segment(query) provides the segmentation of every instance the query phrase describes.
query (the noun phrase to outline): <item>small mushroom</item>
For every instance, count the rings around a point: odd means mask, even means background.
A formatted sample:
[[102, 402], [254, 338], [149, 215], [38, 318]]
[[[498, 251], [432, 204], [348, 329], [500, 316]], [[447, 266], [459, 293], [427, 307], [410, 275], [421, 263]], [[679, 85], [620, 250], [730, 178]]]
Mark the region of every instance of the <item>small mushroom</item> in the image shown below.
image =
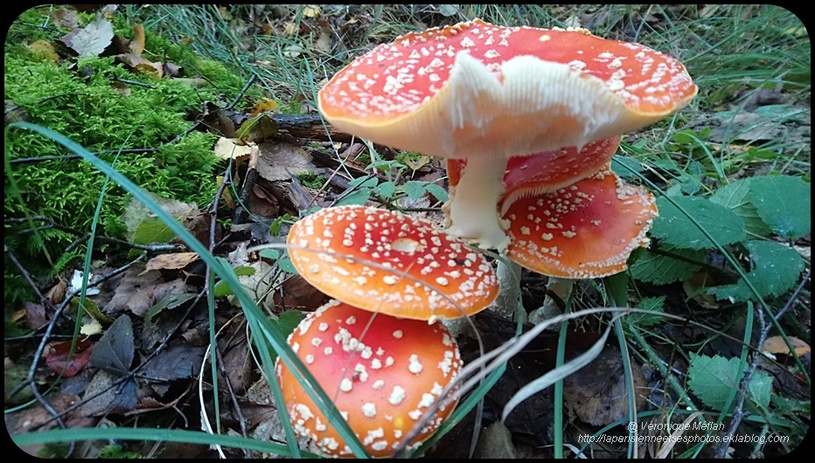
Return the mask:
[[500, 223], [497, 205], [503, 191], [501, 180], [508, 158], [569, 146], [578, 147], [648, 125], [684, 107], [698, 92], [684, 66], [671, 57], [641, 45], [599, 38], [582, 29], [571, 30], [497, 26], [477, 20], [405, 35], [388, 44], [378, 46], [339, 71], [319, 93], [318, 104], [323, 116], [338, 129], [382, 144], [446, 158], [467, 159], [467, 165], [449, 205], [450, 233], [473, 240], [484, 248], [504, 249], [509, 241]]
[[510, 242], [506, 252], [507, 257], [527, 268], [551, 277], [575, 279], [596, 278], [618, 273], [626, 269], [626, 260], [635, 248], [649, 244], [646, 234], [658, 214], [653, 196], [643, 188], [623, 183], [607, 164], [605, 168], [590, 177], [551, 192], [530, 194], [518, 193], [513, 203], [504, 203], [504, 217]]
[[[289, 336], [288, 343], [308, 367], [320, 385], [334, 400], [335, 405], [371, 456], [388, 457], [436, 401], [440, 400], [443, 391], [458, 375], [462, 364], [456, 342], [441, 322], [430, 324], [424, 321], [402, 319], [382, 314], [375, 314], [335, 300], [310, 313]], [[353, 457], [350, 449], [295, 379], [290, 370], [278, 359], [275, 369], [285, 403], [296, 433], [310, 438], [325, 456]], [[413, 448], [431, 436], [455, 408], [456, 401], [442, 405], [407, 448]]]
[[437, 316], [452, 319], [474, 314], [487, 307], [497, 296], [499, 287], [494, 269], [482, 254], [468, 249], [463, 241], [436, 229], [431, 222], [395, 211], [363, 206], [349, 205], [323, 209], [299, 220], [290, 229], [287, 241], [291, 261], [302, 277], [325, 294], [362, 309], [406, 318], [433, 321]]

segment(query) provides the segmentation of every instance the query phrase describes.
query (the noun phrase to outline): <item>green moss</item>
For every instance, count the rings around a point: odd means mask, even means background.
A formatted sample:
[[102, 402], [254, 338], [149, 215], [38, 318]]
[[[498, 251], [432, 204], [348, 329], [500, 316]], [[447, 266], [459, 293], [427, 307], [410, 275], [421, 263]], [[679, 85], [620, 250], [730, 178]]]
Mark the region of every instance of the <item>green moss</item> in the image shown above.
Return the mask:
[[[19, 107], [15, 112], [25, 120], [61, 133], [113, 165], [117, 170], [143, 188], [161, 197], [204, 205], [211, 201], [217, 188], [215, 178], [220, 160], [211, 153], [216, 136], [195, 130], [176, 140], [194, 125], [187, 114], [200, 111], [206, 101], [219, 103], [232, 100], [246, 82], [220, 64], [199, 59], [186, 49], [148, 33], [145, 55], [149, 59], [168, 61], [181, 66], [186, 77], [203, 76], [208, 84], [196, 88], [185, 81], [171, 78], [157, 79], [151, 75], [132, 72], [116, 62], [114, 57], [89, 57], [76, 60], [66, 59], [58, 66], [43, 58], [42, 53], [30, 52], [26, 45], [36, 40], [54, 41], [68, 32], [32, 27], [47, 23], [48, 7], [27, 10], [10, 29], [4, 56], [4, 99]], [[26, 212], [47, 217], [62, 225], [84, 232], [88, 231], [106, 177], [81, 159], [14, 163], [5, 178], [5, 214], [7, 218], [22, 217]], [[53, 258], [58, 258], [76, 235], [49, 229], [39, 235], [14, 233], [22, 227], [7, 228], [6, 244], [13, 243], [17, 251], [41, 261], [45, 250], [49, 250]], [[47, 138], [24, 130], [7, 131], [4, 156], [9, 160], [74, 154]], [[120, 217], [130, 198], [118, 185], [110, 183], [99, 219], [101, 234], [122, 238], [126, 229]], [[116, 34], [132, 38], [131, 25], [114, 23]], [[22, 202], [11, 192], [9, 178], [13, 174]], [[116, 157], [116, 150], [148, 149], [152, 151], [139, 153], [123, 153]], [[110, 85], [117, 80], [144, 83], [136, 84]]]

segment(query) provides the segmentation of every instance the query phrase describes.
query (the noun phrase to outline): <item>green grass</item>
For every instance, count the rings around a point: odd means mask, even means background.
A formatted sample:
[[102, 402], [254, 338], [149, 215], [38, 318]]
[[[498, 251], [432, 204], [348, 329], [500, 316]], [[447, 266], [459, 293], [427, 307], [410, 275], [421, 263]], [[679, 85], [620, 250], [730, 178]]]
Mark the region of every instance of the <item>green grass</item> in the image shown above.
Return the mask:
[[[633, 306], [644, 300], [642, 317], [614, 324], [619, 345], [628, 349], [630, 360], [649, 367], [665, 378], [658, 385], [672, 398], [639, 415], [656, 415], [676, 421], [699, 409], [713, 422], [731, 420], [736, 385], [699, 385], [700, 372], [692, 369], [687, 375], [673, 375], [666, 365], [689, 364], [710, 353], [711, 346], [727, 345], [741, 372], [749, 368], [761, 332], [809, 340], [809, 287], [797, 266], [772, 260], [773, 268], [788, 269], [791, 278], [766, 290], [749, 277], [761, 259], [777, 259], [755, 242], [808, 247], [808, 236], [784, 236], [779, 224], [761, 231], [753, 217], [776, 218], [720, 199], [719, 191], [746, 178], [768, 174], [802, 180], [807, 189], [811, 178], [811, 141], [809, 137], [811, 46], [804, 26], [792, 12], [773, 5], [457, 5], [320, 6], [319, 14], [305, 6], [124, 5], [115, 24], [126, 35], [130, 24], [143, 23], [152, 57], [186, 63], [189, 75], [204, 74], [213, 86], [200, 90], [169, 82], [144, 81], [159, 88], [140, 91], [129, 107], [106, 83], [111, 77], [134, 79], [133, 75], [100, 58], [81, 62], [95, 71], [87, 81], [27, 54], [22, 44], [6, 43], [6, 98], [14, 100], [32, 121], [75, 140], [81, 149], [36, 131], [14, 129], [6, 135], [6, 160], [35, 155], [50, 155], [124, 148], [157, 148], [155, 158], [120, 156], [112, 168], [154, 193], [203, 205], [213, 199], [215, 162], [204, 155], [215, 139], [203, 134], [191, 134], [171, 146], [164, 143], [189, 126], [182, 113], [206, 101], [229, 100], [252, 75], [257, 81], [239, 109], [246, 110], [262, 95], [279, 102], [281, 112], [295, 114], [313, 109], [316, 92], [327, 79], [362, 52], [404, 33], [480, 17], [495, 24], [546, 27], [584, 26], [601, 37], [637, 42], [672, 55], [685, 64], [700, 89], [696, 100], [674, 116], [623, 138], [619, 155], [638, 162], [619, 169], [628, 182], [640, 184], [675, 205], [722, 203], [755, 226], [744, 235], [721, 234], [693, 208], [688, 213], [691, 224], [712, 240], [700, 249], [678, 243], [685, 233], [656, 225], [658, 236], [651, 249], [634, 253], [632, 271], [615, 282], [580, 282], [571, 311], [621, 304], [620, 288]], [[119, 176], [104, 198], [101, 211], [96, 210], [107, 171], [99, 164], [75, 160], [13, 165], [22, 203], [7, 195], [6, 218], [40, 214], [85, 232], [96, 219], [111, 236], [123, 231], [117, 216], [133, 191]], [[775, 433], [793, 438], [790, 445], [738, 447], [738, 457], [784, 453], [801, 440], [808, 427], [809, 405], [791, 399], [775, 388], [768, 404], [748, 396], [741, 433]], [[282, 341], [284, 334], [249, 300], [241, 301], [260, 353], [274, 351], [297, 363]], [[58, 259], [74, 235], [51, 229], [40, 236], [49, 246], [25, 234], [5, 239], [15, 249], [50, 249]], [[80, 429], [22, 436], [18, 443], [53, 442], [98, 438], [100, 434]], [[212, 437], [212, 442], [285, 455], [298, 453], [292, 445], [264, 445], [223, 435]], [[442, 430], [447, 433], [487, 393], [503, 367], [494, 363], [493, 375], [468, 398], [467, 404]], [[133, 439], [200, 442], [200, 434], [140, 429]], [[27, 298], [17, 289], [25, 284], [19, 274], [4, 272], [5, 281], [17, 290], [5, 291], [7, 304]], [[667, 282], [644, 275], [642, 265], [668, 265], [677, 273]], [[561, 455], [569, 426], [561, 416], [556, 417], [554, 454]], [[712, 446], [688, 445], [676, 448], [673, 454], [688, 457], [710, 456]], [[54, 38], [44, 29], [20, 27], [10, 36], [30, 40]], [[209, 264], [222, 280], [237, 285], [234, 274], [209, 255]], [[698, 329], [694, 344], [677, 342], [674, 333]], [[717, 299], [704, 291], [710, 288], [746, 296]], [[715, 282], [693, 292], [694, 276], [701, 276]], [[761, 123], [775, 130], [776, 137], [755, 135]], [[801, 198], [786, 198], [789, 212], [804, 206]], [[81, 185], [46, 196], [52, 185]], [[128, 438], [123, 432], [110, 431], [109, 439]], [[759, 201], [764, 193], [751, 191], [746, 198]], [[764, 379], [760, 373], [751, 388], [761, 389]], [[806, 273], [812, 264], [808, 257], [799, 260]], [[775, 98], [771, 104], [756, 104], [757, 98]], [[329, 410], [329, 397], [315, 390]], [[28, 12], [24, 22], [42, 22]], [[32, 85], [32, 75], [50, 85]], [[269, 373], [269, 357], [258, 362]], [[789, 368], [802, 366], [796, 355]], [[742, 284], [741, 293], [727, 286]], [[398, 186], [387, 184], [391, 196]], [[244, 293], [230, 284], [233, 294]]]

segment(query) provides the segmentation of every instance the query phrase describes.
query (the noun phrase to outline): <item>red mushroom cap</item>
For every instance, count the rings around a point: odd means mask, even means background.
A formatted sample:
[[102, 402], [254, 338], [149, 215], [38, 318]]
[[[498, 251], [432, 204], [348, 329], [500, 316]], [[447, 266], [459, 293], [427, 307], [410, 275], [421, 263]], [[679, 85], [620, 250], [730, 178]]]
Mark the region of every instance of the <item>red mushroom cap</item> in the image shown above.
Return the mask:
[[[591, 176], [607, 166], [620, 144], [620, 137], [616, 136], [587, 144], [580, 151], [575, 147], [569, 147], [523, 156], [512, 157], [508, 160], [503, 179], [505, 193], [501, 199], [501, 203], [510, 204], [522, 195], [526, 196], [554, 191], [574, 183], [579, 180]], [[449, 185], [452, 191], [460, 180], [463, 171], [466, 170], [467, 159], [447, 159], [447, 173]]]
[[523, 197], [505, 206], [504, 218], [509, 221], [507, 232], [511, 240], [506, 252], [510, 259], [529, 269], [550, 276], [573, 279], [596, 278], [618, 273], [627, 268], [626, 260], [635, 248], [649, 244], [646, 234], [658, 213], [653, 196], [643, 188], [626, 184], [610, 169], [610, 165], [594, 175], [553, 192]]
[[[307, 316], [289, 337], [288, 343], [308, 367], [326, 393], [334, 398], [335, 405], [370, 454], [375, 457], [388, 456], [434, 402], [440, 398], [444, 388], [458, 376], [462, 364], [457, 344], [443, 324], [404, 319], [368, 312], [334, 300]], [[289, 369], [278, 359], [276, 363], [276, 373], [294, 429], [299, 435], [310, 437], [321, 452], [331, 456], [353, 456], [335, 429], [328, 425], [328, 420], [297, 382]], [[441, 408], [409, 447], [416, 446], [432, 435], [456, 406], [454, 402]]]
[[338, 129], [385, 145], [447, 158], [468, 158], [468, 167], [449, 206], [450, 233], [475, 240], [480, 246], [504, 249], [508, 241], [493, 207], [501, 195], [501, 175], [509, 157], [572, 146], [582, 148], [585, 144], [644, 127], [684, 107], [698, 92], [683, 64], [667, 55], [638, 44], [602, 39], [584, 30], [541, 29], [532, 27], [501, 27], [477, 20], [405, 35], [392, 43], [378, 46], [339, 71], [318, 94], [318, 105], [325, 118]]
[[288, 237], [289, 255], [293, 264], [303, 278], [322, 292], [362, 309], [412, 319], [431, 320], [436, 317], [457, 318], [476, 313], [485, 308], [498, 296], [498, 281], [493, 268], [481, 253], [469, 250], [461, 240], [436, 229], [431, 222], [398, 212], [363, 206], [340, 206], [323, 209], [298, 221], [291, 227]]
[[598, 38], [585, 30], [550, 30], [531, 27], [501, 27], [478, 20], [401, 36], [392, 43], [378, 46], [339, 71], [319, 93], [319, 107], [326, 119], [341, 130], [387, 145], [444, 157], [515, 156], [567, 146], [576, 146], [636, 129], [660, 119], [683, 107], [695, 96], [697, 89], [683, 65], [672, 57], [638, 44]]

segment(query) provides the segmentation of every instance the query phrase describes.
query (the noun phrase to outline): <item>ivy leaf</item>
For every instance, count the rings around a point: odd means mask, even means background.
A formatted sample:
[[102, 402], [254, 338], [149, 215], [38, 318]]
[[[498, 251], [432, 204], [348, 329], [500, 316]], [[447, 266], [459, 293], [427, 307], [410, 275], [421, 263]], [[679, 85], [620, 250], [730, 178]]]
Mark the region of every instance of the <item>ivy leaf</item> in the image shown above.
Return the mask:
[[[749, 253], [753, 269], [746, 276], [762, 297], [781, 295], [793, 287], [804, 268], [804, 262], [800, 254], [793, 249], [777, 242], [771, 241], [749, 241], [743, 244]], [[752, 292], [743, 280], [739, 280], [736, 284], [710, 288], [709, 293], [715, 296], [719, 300], [728, 299], [734, 302], [743, 302], [748, 300], [753, 296]]]
[[744, 221], [745, 228], [745, 232], [750, 235], [766, 237], [770, 235], [772, 231], [760, 218], [756, 208], [749, 199], [750, 185], [752, 178], [741, 179], [717, 189], [715, 193], [709, 198], [710, 201], [726, 207], [730, 209]]
[[[643, 252], [629, 268], [634, 279], [659, 285], [663, 285], [686, 280], [694, 275], [703, 266], [669, 256], [650, 252]], [[706, 251], [676, 248], [663, 244], [660, 249], [665, 252], [699, 262], [706, 262]]]
[[[745, 239], [744, 221], [732, 211], [726, 207], [712, 202], [704, 198], [696, 197], [677, 196], [672, 198], [676, 203], [696, 220], [712, 237], [720, 245], [731, 244]], [[713, 247], [714, 243], [710, 241], [688, 217], [664, 197], [660, 197], [656, 201], [660, 216], [654, 221], [651, 235], [662, 240], [666, 243], [676, 247], [692, 249], [704, 249]]]
[[751, 178], [749, 198], [755, 207], [759, 216], [776, 234], [787, 239], [795, 239], [809, 234], [811, 229], [811, 186], [799, 177], [782, 176], [767, 176]]
[[[692, 392], [706, 405], [717, 410], [722, 411], [732, 390], [738, 388], [741, 377], [738, 376], [741, 361], [737, 358], [726, 359], [718, 355], [712, 357], [700, 355], [691, 354], [691, 360], [688, 370], [688, 384]], [[772, 379], [768, 374], [762, 371], [756, 371], [748, 386], [748, 396], [752, 404], [766, 410], [769, 404]], [[747, 365], [743, 365], [742, 374]], [[731, 409], [735, 402], [734, 400], [731, 404]]]

